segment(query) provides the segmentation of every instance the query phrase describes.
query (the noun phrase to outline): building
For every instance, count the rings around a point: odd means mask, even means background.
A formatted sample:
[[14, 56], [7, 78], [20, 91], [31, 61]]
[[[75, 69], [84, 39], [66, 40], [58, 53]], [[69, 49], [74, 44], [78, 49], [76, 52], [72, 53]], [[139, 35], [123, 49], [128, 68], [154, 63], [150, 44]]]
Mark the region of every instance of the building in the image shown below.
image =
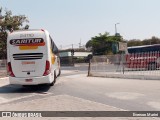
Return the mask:
[[83, 63], [87, 62], [87, 56], [90, 54], [92, 54], [92, 52], [89, 52], [83, 49], [74, 49], [74, 51], [71, 50], [73, 49], [69, 49], [65, 50], [60, 50], [60, 51], [59, 55], [60, 53], [61, 65], [74, 65], [74, 63]]

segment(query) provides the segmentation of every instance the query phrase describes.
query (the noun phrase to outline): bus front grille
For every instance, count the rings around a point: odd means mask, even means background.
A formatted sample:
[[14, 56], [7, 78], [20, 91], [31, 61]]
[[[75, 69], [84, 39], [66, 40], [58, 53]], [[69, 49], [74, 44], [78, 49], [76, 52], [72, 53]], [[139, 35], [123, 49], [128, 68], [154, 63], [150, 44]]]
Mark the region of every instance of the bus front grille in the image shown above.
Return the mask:
[[18, 54], [13, 54], [14, 61], [15, 60], [29, 60], [42, 59], [43, 57], [43, 53], [22, 53]]

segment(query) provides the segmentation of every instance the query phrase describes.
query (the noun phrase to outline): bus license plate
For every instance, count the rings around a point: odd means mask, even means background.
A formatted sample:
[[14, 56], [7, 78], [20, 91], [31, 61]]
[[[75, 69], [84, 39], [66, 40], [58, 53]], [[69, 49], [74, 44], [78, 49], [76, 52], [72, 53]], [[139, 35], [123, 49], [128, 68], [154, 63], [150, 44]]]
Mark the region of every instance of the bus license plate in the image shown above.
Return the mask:
[[32, 82], [34, 80], [32, 79], [25, 79], [26, 82]]

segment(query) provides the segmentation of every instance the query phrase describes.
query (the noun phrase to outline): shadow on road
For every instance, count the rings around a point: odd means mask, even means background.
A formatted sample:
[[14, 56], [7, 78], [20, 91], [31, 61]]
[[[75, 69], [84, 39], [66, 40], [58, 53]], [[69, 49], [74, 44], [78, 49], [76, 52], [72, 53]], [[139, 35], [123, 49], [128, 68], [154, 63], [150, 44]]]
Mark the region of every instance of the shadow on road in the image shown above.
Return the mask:
[[47, 92], [50, 88], [50, 86], [48, 85], [42, 85], [28, 86], [24, 87], [19, 85], [7, 85], [0, 87], [0, 94], [1, 94], [5, 93], [3, 94], [10, 93], [36, 93], [45, 94], [45, 92]]

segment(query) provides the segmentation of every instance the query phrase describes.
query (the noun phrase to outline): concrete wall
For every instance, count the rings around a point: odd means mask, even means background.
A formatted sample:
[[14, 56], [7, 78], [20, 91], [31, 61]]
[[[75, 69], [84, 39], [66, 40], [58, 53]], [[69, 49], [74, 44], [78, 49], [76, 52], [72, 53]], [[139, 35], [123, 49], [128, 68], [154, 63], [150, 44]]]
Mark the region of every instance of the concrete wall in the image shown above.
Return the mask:
[[[77, 57], [86, 57], [90, 54], [93, 54], [90, 52], [74, 52], [74, 56]], [[71, 52], [60, 52], [60, 57], [67, 57], [71, 56]]]

